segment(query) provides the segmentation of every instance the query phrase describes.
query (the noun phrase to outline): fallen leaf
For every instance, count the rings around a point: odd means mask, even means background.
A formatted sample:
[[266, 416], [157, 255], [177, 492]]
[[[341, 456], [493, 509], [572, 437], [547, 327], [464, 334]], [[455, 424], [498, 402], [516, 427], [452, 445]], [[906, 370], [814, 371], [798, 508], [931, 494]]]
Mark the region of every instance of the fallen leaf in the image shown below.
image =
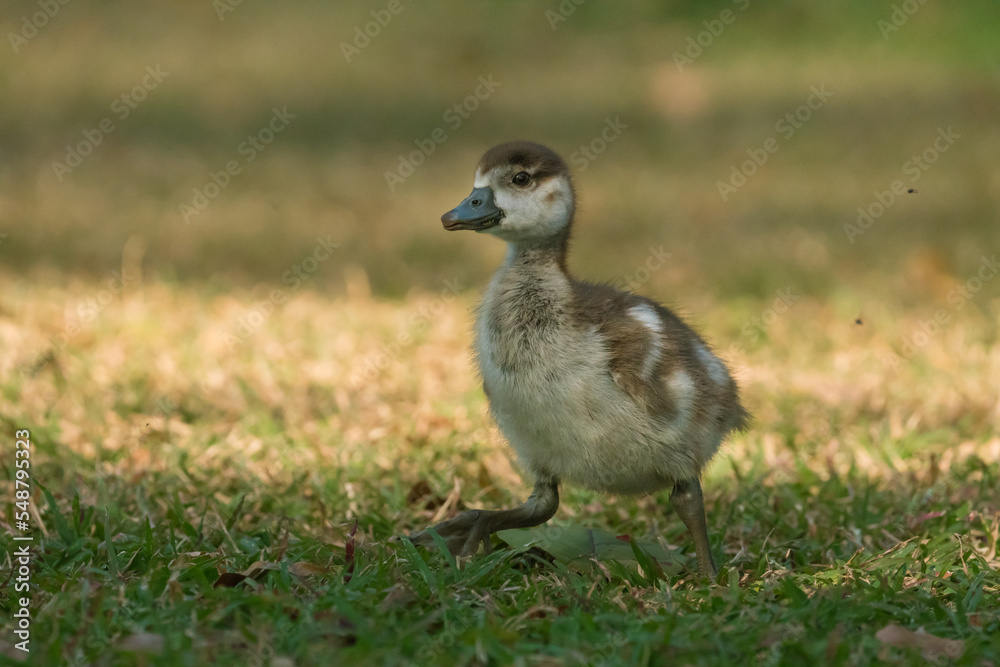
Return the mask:
[[278, 551], [275, 557], [278, 561], [283, 560], [288, 547], [289, 541], [289, 533], [287, 525], [284, 529], [283, 534], [279, 542]]
[[27, 660], [29, 654], [16, 648], [15, 645], [3, 639], [0, 639], [0, 655], [2, 655], [9, 659], [19, 662], [23, 662]]
[[928, 520], [938, 518], [945, 515], [945, 511], [937, 511], [933, 512], [930, 512], [919, 515], [913, 520], [913, 525], [918, 525]]
[[488, 489], [493, 487], [493, 481], [487, 468], [481, 461], [480, 463], [477, 476], [477, 482], [480, 489]]
[[164, 638], [160, 634], [139, 632], [131, 635], [125, 638], [118, 644], [118, 648], [123, 651], [154, 654], [158, 654], [162, 652], [164, 643]]
[[260, 578], [266, 571], [271, 570], [278, 569], [279, 566], [275, 563], [267, 561], [257, 561], [240, 573], [234, 572], [222, 572], [214, 583], [212, 588], [225, 587], [234, 587], [241, 583], [248, 578], [256, 580]]
[[325, 574], [328, 570], [326, 568], [309, 562], [300, 561], [292, 564], [289, 567], [289, 572], [301, 577], [305, 576]]
[[324, 623], [324, 627], [328, 628], [334, 638], [336, 643], [345, 646], [352, 646], [357, 643], [357, 626], [351, 621], [339, 614], [328, 612], [321, 612], [316, 615], [315, 619], [325, 621], [332, 620], [332, 623]]
[[547, 617], [551, 614], [558, 615], [558, 610], [554, 607], [543, 605], [535, 605], [529, 609], [526, 613], [527, 618], [536, 619], [542, 619]]
[[964, 641], [946, 639], [925, 633], [922, 628], [915, 632], [911, 631], [896, 624], [890, 624], [876, 633], [876, 638], [883, 643], [891, 646], [910, 647], [915, 647], [920, 649], [924, 658], [928, 660], [935, 660], [938, 656], [943, 656], [953, 659], [960, 657], [964, 650]]
[[406, 499], [406, 504], [408, 507], [412, 507], [416, 505], [424, 498], [432, 495], [433, 491], [431, 487], [427, 481], [422, 479], [413, 485], [407, 494]]
[[241, 583], [247, 578], [245, 574], [233, 572], [225, 572], [220, 574], [216, 581], [213, 584], [213, 588], [223, 587], [227, 587], [231, 588], [236, 586]]
[[431, 520], [432, 525], [441, 522], [445, 517], [453, 514], [459, 510], [462, 505], [461, 496], [461, 479], [455, 476], [453, 488], [449, 493], [435, 513]]
[[242, 574], [248, 578], [257, 579], [261, 577], [266, 571], [271, 570], [279, 569], [279, 565], [273, 562], [260, 560], [254, 563], [244, 570]]
[[[576, 526], [546, 526], [525, 529], [514, 529], [501, 531], [496, 534], [510, 546], [517, 548], [535, 547], [551, 555], [571, 568], [581, 572], [591, 572], [595, 565], [594, 561], [616, 561], [637, 573], [640, 569], [630, 536], [617, 536], [605, 531]], [[676, 556], [663, 548], [660, 544], [649, 541], [634, 541], [654, 559], [660, 567], [675, 574], [679, 574], [683, 568]]]

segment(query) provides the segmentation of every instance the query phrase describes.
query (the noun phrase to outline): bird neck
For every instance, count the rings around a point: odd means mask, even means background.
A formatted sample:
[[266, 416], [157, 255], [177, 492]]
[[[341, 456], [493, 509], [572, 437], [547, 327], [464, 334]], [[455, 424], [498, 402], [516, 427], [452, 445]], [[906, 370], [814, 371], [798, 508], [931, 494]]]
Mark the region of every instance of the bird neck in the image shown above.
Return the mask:
[[538, 240], [509, 242], [506, 263], [509, 268], [518, 270], [554, 267], [564, 274], [568, 274], [566, 264], [569, 242], [569, 225], [563, 230], [553, 236]]

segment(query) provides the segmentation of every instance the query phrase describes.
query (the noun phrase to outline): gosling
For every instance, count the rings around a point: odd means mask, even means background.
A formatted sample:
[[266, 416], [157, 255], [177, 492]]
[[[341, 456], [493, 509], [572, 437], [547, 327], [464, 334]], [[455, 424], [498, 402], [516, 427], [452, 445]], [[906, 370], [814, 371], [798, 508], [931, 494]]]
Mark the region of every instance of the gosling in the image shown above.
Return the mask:
[[506, 529], [532, 527], [548, 521], [559, 507], [558, 484], [563, 481], [610, 494], [641, 495], [672, 487], [671, 502], [694, 540], [699, 574], [714, 577], [717, 572], [709, 542], [700, 476], [728, 433], [747, 427], [748, 415], [740, 403], [738, 389], [726, 366], [694, 331], [668, 309], [650, 299], [606, 285], [583, 282], [570, 277], [565, 261], [575, 208], [574, 185], [567, 164], [551, 149], [529, 141], [503, 143], [487, 151], [479, 162], [471, 195], [441, 218], [445, 230], [471, 230], [496, 236], [509, 244], [505, 260], [492, 279], [479, 308], [475, 329], [475, 355], [492, 415], [525, 470], [535, 478], [533, 493], [523, 505], [509, 510], [471, 510], [410, 537], [418, 545], [432, 546], [431, 530], [436, 531], [454, 555], [472, 556], [482, 544], [488, 553], [491, 533]]

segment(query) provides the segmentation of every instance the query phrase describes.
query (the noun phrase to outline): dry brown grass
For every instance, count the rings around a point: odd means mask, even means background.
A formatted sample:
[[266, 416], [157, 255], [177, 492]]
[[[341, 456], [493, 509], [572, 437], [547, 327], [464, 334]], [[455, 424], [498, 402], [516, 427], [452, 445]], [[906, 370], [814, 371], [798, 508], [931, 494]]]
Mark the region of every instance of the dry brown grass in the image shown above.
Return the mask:
[[[80, 318], [77, 307], [99, 297], [103, 284], [79, 281], [63, 286], [43, 277], [30, 282], [7, 274], [3, 279], [0, 372], [10, 379], [0, 409], [10, 423], [51, 424], [57, 427], [58, 447], [95, 461], [113, 460], [116, 474], [129, 477], [151, 466], [169, 466], [148, 443], [163, 440], [195, 457], [204, 468], [225, 470], [223, 463], [239, 457], [270, 477], [286, 478], [294, 472], [360, 465], [367, 475], [391, 475], [409, 485], [430, 474], [447, 487], [452, 477], [477, 479], [480, 464], [515, 496], [524, 492], [506, 457], [506, 448], [490, 424], [468, 351], [474, 289], [418, 295], [400, 303], [372, 298], [356, 273], [348, 296], [330, 298], [305, 287], [292, 291], [256, 328], [240, 329], [241, 322], [254, 322], [271, 288], [214, 296], [136, 278], [89, 321]], [[733, 366], [756, 422], [749, 432], [736, 436], [708, 472], [711, 492], [725, 497], [734, 465], [740, 475], [792, 476], [797, 466], [843, 474], [855, 466], [873, 478], [935, 475], [974, 454], [988, 462], [1000, 459], [1000, 386], [1000, 348], [995, 339], [996, 323], [973, 306], [951, 314], [950, 321], [909, 359], [901, 345], [917, 336], [934, 311], [903, 312], [899, 307], [862, 315], [804, 296], [762, 329], [743, 327], [757, 317], [769, 322], [771, 301], [730, 307], [704, 298], [696, 305], [700, 327]], [[82, 328], [60, 348], [61, 334], [75, 321]]]

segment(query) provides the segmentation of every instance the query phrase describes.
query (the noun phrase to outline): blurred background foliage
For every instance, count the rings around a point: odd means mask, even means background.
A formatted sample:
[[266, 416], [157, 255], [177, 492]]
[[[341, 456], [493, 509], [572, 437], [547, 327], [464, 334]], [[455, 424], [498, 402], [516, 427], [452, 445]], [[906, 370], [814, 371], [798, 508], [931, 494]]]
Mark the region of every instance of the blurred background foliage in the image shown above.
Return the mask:
[[[317, 237], [330, 235], [340, 248], [311, 277], [315, 288], [333, 294], [357, 283], [386, 298], [441, 289], [448, 279], [470, 289], [483, 283], [503, 254], [502, 243], [468, 234], [445, 234], [437, 218], [470, 191], [474, 165], [482, 151], [500, 141], [523, 137], [550, 145], [566, 156], [598, 137], [610, 117], [628, 127], [576, 176], [581, 200], [572, 268], [588, 278], [615, 281], [635, 274], [656, 247], [672, 254], [666, 268], [652, 273], [641, 291], [682, 306], [692, 293], [723, 299], [758, 299], [785, 287], [819, 299], [843, 292], [863, 310], [866, 294], [889, 296], [902, 304], [943, 297], [949, 286], [970, 276], [996, 250], [1000, 197], [1000, 9], [994, 0], [962, 2], [696, 2], [572, 3], [400, 1], [401, 10], [347, 62], [343, 47], [389, 2], [243, 1], [180, 0], [167, 3], [71, 0], [15, 52], [9, 38], [40, 5], [18, 0], [5, 3], [0, 74], [0, 267], [26, 276], [59, 281], [72, 274], [99, 279], [122, 267], [123, 248], [141, 257], [146, 277], [208, 286], [211, 291], [270, 284], [311, 253]], [[931, 146], [941, 127], [961, 136], [865, 233], [850, 243], [843, 229], [903, 172], [904, 163]], [[234, 158], [244, 169], [187, 225], [179, 209]], [[285, 106], [294, 119], [252, 163], [245, 165], [237, 147]], [[772, 136], [780, 149], [724, 202], [717, 185]], [[59, 180], [52, 166], [108, 116], [116, 126], [78, 167]], [[439, 127], [448, 137], [405, 181], [390, 189], [384, 176]], [[124, 120], [111, 112], [113, 102], [142, 81], [148, 65], [170, 73]], [[806, 102], [812, 86], [824, 86], [833, 96], [787, 140], [774, 125]], [[455, 128], [444, 112], [474, 93], [481, 75], [501, 85]], [[736, 17], [682, 68], [674, 60], [727, 9]], [[907, 21], [887, 33], [894, 10]]]

